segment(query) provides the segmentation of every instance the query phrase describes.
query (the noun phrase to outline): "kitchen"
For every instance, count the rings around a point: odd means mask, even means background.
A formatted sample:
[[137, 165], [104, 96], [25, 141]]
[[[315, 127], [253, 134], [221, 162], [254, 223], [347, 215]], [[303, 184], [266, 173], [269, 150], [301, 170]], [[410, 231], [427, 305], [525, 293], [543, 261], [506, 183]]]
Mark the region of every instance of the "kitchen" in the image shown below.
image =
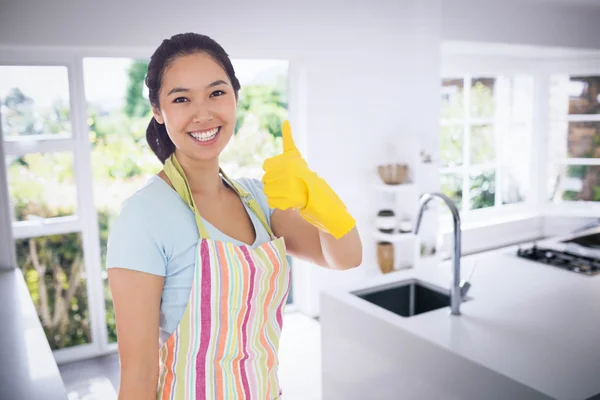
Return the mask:
[[[576, 200], [598, 167], [600, 158], [577, 153], [598, 147], [569, 133], [569, 127], [582, 122], [598, 137], [598, 111], [569, 114], [569, 91], [580, 78], [600, 76], [600, 48], [598, 43], [600, 8], [593, 0], [472, 1], [380, 1], [349, 6], [338, 0], [292, 4], [265, 2], [221, 5], [187, 2], [177, 4], [159, 27], [147, 24], [156, 17], [156, 8], [135, 2], [91, 4], [65, 2], [12, 2], [0, 5], [0, 65], [68, 65], [74, 131], [87, 132], [84, 86], [86, 57], [146, 57], [159, 40], [173, 32], [188, 30], [211, 34], [238, 59], [288, 60], [289, 114], [298, 146], [313, 168], [329, 181], [356, 218], [364, 246], [363, 265], [347, 272], [328, 271], [294, 259], [293, 313], [305, 316], [320, 333], [318, 341], [305, 344], [319, 355], [300, 370], [323, 369], [319, 378], [299, 378], [306, 389], [320, 390], [285, 394], [291, 398], [567, 398], [592, 398], [600, 392], [592, 377], [600, 368], [598, 346], [593, 346], [592, 333], [597, 331], [599, 274], [594, 276], [595, 244], [561, 243], [561, 239], [597, 220], [600, 212], [596, 198]], [[12, 336], [5, 332], [0, 359], [20, 359], [24, 372], [0, 366], [0, 386], [29, 375], [60, 380], [59, 367], [115, 352], [103, 325], [105, 310], [95, 212], [91, 204], [92, 171], [85, 139], [68, 145], [84, 178], [77, 181], [84, 223], [66, 222], [83, 232], [92, 332], [90, 343], [53, 351], [43, 346], [44, 332], [35, 323], [34, 303], [23, 305], [33, 332], [28, 342], [12, 341], [14, 336], [29, 337], [15, 326]], [[377, 215], [383, 208], [395, 210], [393, 229], [406, 225], [414, 231], [422, 193], [446, 192], [459, 207], [461, 222], [460, 277], [471, 283], [459, 316], [450, 315], [450, 305], [406, 318], [351, 294], [417, 279], [426, 287], [449, 295], [453, 277], [453, 221], [442, 200], [428, 202], [418, 234], [384, 236]], [[24, 225], [11, 229], [7, 171], [0, 169], [0, 267], [9, 271], [17, 265], [13, 245], [37, 228]], [[498, 113], [468, 115], [469, 105], [456, 109], [457, 92], [478, 82], [483, 93], [490, 88], [509, 119]], [[392, 189], [379, 178], [376, 166], [396, 163], [408, 164], [408, 185]], [[378, 260], [377, 243], [394, 242], [393, 272], [382, 275]], [[28, 152], [12, 140], [2, 140], [2, 155], [18, 155]], [[507, 143], [485, 130], [468, 136], [472, 128], [486, 125], [511, 135]], [[24, 278], [7, 304], [28, 300]], [[24, 321], [14, 306], [3, 308], [2, 321]], [[508, 175], [513, 177], [519, 195], [503, 198]], [[59, 146], [41, 139], [39, 151], [51, 151]], [[529, 255], [534, 241], [542, 251]], [[2, 288], [17, 285], [13, 275]], [[490, 191], [490, 175], [500, 179]], [[489, 160], [490, 142], [498, 157]], [[442, 114], [451, 109], [465, 117]], [[563, 178], [556, 190], [555, 176]], [[194, 15], [203, 15], [200, 27]], [[360, 336], [354, 326], [366, 328]], [[527, 255], [547, 261], [526, 260]], [[476, 158], [489, 157], [477, 165]]]

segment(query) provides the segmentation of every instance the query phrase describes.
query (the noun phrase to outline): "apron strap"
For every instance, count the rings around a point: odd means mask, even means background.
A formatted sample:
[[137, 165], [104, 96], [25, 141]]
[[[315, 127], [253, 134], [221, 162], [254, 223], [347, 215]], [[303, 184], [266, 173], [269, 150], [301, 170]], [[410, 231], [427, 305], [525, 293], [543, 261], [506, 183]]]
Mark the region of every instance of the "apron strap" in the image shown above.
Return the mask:
[[201, 220], [200, 216], [198, 212], [186, 177], [183, 169], [173, 153], [166, 161], [164, 165], [164, 169], [165, 173], [172, 183], [175, 190], [184, 201], [192, 210], [195, 216], [200, 238], [207, 239], [209, 238], [209, 234]]
[[[164, 165], [164, 169], [165, 173], [172, 183], [176, 191], [184, 201], [192, 210], [194, 213], [200, 237], [204, 239], [208, 239], [209, 235], [202, 221], [199, 213], [196, 207], [189, 184], [182, 167], [173, 153], [166, 161]], [[221, 174], [225, 180], [235, 191], [242, 200], [258, 218], [272, 240], [275, 237], [258, 202], [240, 185], [236, 182], [232, 180], [220, 169]]]

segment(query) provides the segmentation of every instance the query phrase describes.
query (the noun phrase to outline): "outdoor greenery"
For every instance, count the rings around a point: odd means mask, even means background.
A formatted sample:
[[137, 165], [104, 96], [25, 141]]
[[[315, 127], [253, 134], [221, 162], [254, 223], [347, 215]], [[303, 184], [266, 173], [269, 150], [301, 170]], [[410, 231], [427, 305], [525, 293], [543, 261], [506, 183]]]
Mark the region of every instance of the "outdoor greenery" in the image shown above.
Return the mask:
[[[455, 201], [460, 210], [463, 206], [463, 197], [469, 196], [472, 209], [491, 207], [495, 204], [495, 175], [494, 171], [476, 174], [469, 170], [465, 171], [465, 151], [469, 152], [470, 166], [495, 161], [495, 152], [493, 132], [490, 125], [474, 124], [470, 125], [470, 149], [464, 149], [464, 121], [467, 117], [465, 105], [464, 83], [462, 79], [443, 80], [442, 111], [442, 118], [450, 122], [442, 124], [440, 140], [440, 154], [442, 167], [461, 167], [458, 173], [447, 174], [442, 171], [441, 184], [442, 192]], [[470, 91], [470, 118], [493, 118], [495, 106], [494, 101], [494, 79], [473, 79]], [[470, 186], [464, 189], [462, 174], [466, 172], [470, 174]]]
[[[101, 263], [105, 277], [106, 245], [111, 223], [117, 215], [122, 201], [140, 187], [147, 178], [160, 170], [161, 165], [147, 145], [145, 137], [146, 128], [151, 116], [149, 104], [143, 93], [147, 61], [137, 60], [131, 62], [127, 72], [128, 81], [121, 107], [117, 109], [107, 109], [98, 104], [88, 103], [89, 140], [91, 147], [94, 199], [98, 220]], [[57, 349], [91, 342], [82, 240], [81, 232], [16, 240], [18, 263], [24, 274], [33, 300], [52, 348]], [[29, 154], [8, 160], [8, 176], [14, 217], [19, 222], [77, 214], [77, 197], [72, 153], [54, 153], [50, 154]], [[263, 160], [281, 151], [281, 123], [287, 116], [286, 93], [282, 92], [281, 85], [262, 83], [241, 88], [236, 134], [222, 156], [221, 163], [226, 172], [233, 176], [250, 176], [259, 177]], [[70, 132], [69, 106], [57, 101], [48, 110], [40, 110], [33, 99], [16, 87], [3, 99], [4, 127], [9, 136], [16, 136]], [[115, 318], [107, 282], [105, 279], [106, 321], [110, 341], [116, 341]]]

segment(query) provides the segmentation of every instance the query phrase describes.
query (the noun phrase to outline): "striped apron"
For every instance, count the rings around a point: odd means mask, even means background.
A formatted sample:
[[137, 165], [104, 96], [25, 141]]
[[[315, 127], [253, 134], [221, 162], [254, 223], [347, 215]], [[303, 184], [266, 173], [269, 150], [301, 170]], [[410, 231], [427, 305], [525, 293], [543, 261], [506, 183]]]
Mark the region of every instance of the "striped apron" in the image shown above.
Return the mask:
[[231, 180], [221, 171], [223, 177], [235, 190], [244, 202], [258, 217], [272, 239], [254, 249], [250, 246], [210, 240], [195, 206], [185, 174], [174, 155], [165, 163], [165, 171], [177, 192], [194, 212], [200, 236], [196, 251], [194, 278], [190, 295], [185, 311], [176, 329], [160, 349], [160, 370], [156, 399], [182, 399], [186, 400], [223, 399], [265, 400], [280, 399], [281, 393], [277, 374], [279, 337], [282, 329], [282, 312], [289, 292], [291, 273], [286, 257], [284, 238], [275, 238], [257, 201], [236, 182]]

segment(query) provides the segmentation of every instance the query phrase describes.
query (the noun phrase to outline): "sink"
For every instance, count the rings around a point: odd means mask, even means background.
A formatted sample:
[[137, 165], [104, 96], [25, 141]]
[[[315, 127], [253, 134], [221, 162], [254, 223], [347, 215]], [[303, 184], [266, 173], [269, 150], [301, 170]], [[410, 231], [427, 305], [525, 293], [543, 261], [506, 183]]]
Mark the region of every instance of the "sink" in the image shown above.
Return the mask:
[[[363, 290], [351, 293], [362, 299], [385, 309], [403, 317], [410, 317], [438, 309], [450, 306], [450, 295], [449, 291], [419, 280], [413, 279]], [[468, 296], [465, 300], [469, 300]]]

